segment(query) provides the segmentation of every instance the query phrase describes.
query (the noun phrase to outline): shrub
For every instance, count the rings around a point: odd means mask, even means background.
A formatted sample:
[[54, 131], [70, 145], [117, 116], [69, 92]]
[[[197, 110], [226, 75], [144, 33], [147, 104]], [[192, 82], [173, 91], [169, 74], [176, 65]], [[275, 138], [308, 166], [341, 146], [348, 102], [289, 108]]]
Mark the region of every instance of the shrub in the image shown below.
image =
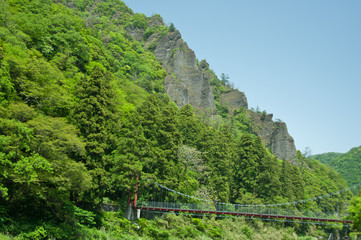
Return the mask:
[[253, 233], [251, 229], [250, 230], [249, 226], [245, 225], [241, 227], [241, 231], [247, 238], [252, 239], [252, 233]]

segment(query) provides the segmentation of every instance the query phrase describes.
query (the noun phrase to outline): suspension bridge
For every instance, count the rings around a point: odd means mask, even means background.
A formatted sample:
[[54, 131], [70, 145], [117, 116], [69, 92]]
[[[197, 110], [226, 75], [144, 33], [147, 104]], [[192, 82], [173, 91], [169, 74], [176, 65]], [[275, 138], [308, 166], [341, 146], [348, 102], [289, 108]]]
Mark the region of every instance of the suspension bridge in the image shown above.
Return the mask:
[[314, 201], [333, 196], [349, 191], [348, 188], [338, 191], [303, 200], [284, 203], [257, 205], [250, 205], [234, 204], [211, 201], [189, 195], [173, 190], [156, 182], [150, 181], [156, 188], [165, 192], [173, 194], [173, 196], [181, 196], [184, 202], [169, 202], [166, 197], [160, 201], [146, 201], [142, 198], [138, 200], [138, 194], [136, 193], [132, 202], [129, 197], [128, 208], [128, 219], [133, 220], [140, 217], [140, 212], [141, 210], [165, 213], [169, 212], [180, 213], [185, 213], [199, 215], [223, 216], [224, 215], [237, 217], [238, 216], [244, 216], [250, 218], [257, 218], [263, 220], [296, 221], [294, 222], [319, 224], [326, 223], [341, 223], [346, 225], [352, 223], [352, 221], [347, 219], [347, 215], [341, 215], [338, 213], [333, 213], [319, 212], [307, 210], [299, 210], [298, 208], [294, 207], [289, 208], [289, 206]]

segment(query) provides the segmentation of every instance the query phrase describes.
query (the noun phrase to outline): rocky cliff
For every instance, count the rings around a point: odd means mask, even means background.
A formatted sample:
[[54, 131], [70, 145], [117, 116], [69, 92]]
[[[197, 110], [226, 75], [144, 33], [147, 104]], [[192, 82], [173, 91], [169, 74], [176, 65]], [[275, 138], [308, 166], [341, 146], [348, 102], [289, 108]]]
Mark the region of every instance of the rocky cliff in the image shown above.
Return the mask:
[[231, 116], [232, 116], [235, 110], [243, 108], [248, 109], [248, 102], [246, 96], [243, 92], [238, 91], [238, 90], [235, 89], [228, 92], [220, 95], [220, 104], [227, 107]]
[[[210, 84], [210, 78], [213, 77], [209, 74], [208, 65], [205, 61], [199, 63], [194, 53], [183, 40], [179, 31], [175, 30], [167, 31], [154, 31], [154, 33], [149, 36], [144, 37], [145, 33], [145, 29], [140, 29], [129, 27], [126, 29], [127, 33], [137, 40], [140, 41], [145, 38], [144, 47], [152, 51], [156, 57], [167, 71], [168, 75], [164, 80], [164, 84], [166, 92], [179, 107], [190, 104], [197, 110], [206, 111], [216, 115], [216, 110], [213, 93]], [[162, 19], [157, 14], [149, 19], [148, 24], [148, 28], [164, 27], [165, 25]]]
[[[164, 80], [164, 84], [166, 92], [179, 107], [190, 104], [197, 110], [206, 111], [211, 114], [216, 114], [216, 107], [212, 88], [209, 81], [216, 76], [210, 71], [208, 63], [205, 61], [198, 62], [195, 54], [182, 39], [180, 32], [174, 29], [165, 31], [157, 31], [145, 37], [145, 30], [128, 27], [126, 30], [132, 37], [139, 41], [144, 41], [144, 47], [152, 51], [156, 57], [162, 64], [168, 74]], [[248, 109], [248, 103], [245, 94], [235, 89], [228, 90], [222, 93], [217, 93], [219, 96], [219, 104], [226, 107], [232, 117], [236, 109], [247, 109], [247, 114], [251, 120], [254, 133], [260, 136], [266, 147], [270, 149], [278, 158], [290, 161], [296, 163], [296, 150], [293, 138], [289, 135], [286, 124], [282, 122], [274, 122], [272, 119], [272, 114], [267, 114], [257, 113]], [[149, 18], [148, 24], [148, 28], [164, 27], [166, 26], [159, 15]]]
[[261, 138], [266, 147], [272, 151], [278, 158], [283, 160], [287, 160], [294, 164], [297, 164], [297, 151], [294, 143], [294, 139], [289, 135], [286, 123], [279, 121], [272, 121], [273, 114], [267, 114], [264, 112], [255, 112], [248, 109], [247, 114], [251, 121], [252, 130]]
[[186, 104], [191, 104], [196, 109], [207, 109], [210, 111], [215, 113], [215, 106], [213, 93], [210, 84], [210, 76], [208, 72], [208, 65], [204, 60], [199, 64], [194, 52], [188, 46], [183, 40], [179, 31], [175, 30], [176, 31], [169, 32], [164, 36], [160, 38], [159, 33], [156, 33], [149, 37], [145, 45], [146, 46], [151, 46], [157, 40], [157, 44], [154, 50], [154, 54], [167, 70], [168, 75], [165, 80], [164, 83], [166, 91], [178, 106], [182, 106]]

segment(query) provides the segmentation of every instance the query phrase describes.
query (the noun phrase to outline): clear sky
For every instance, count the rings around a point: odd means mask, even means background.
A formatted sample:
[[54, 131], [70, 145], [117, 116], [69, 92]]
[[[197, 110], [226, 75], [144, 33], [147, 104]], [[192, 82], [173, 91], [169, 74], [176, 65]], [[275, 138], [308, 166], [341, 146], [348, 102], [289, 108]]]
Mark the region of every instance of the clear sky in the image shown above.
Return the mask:
[[352, 147], [361, 146], [361, 0], [304, 0], [300, 1], [280, 0], [216, 0], [184, 0], [180, 1], [162, 0], [125, 0], [124, 2], [137, 13], [143, 13], [147, 15], [160, 14], [167, 24], [173, 23], [181, 33], [183, 38], [194, 51], [199, 60], [206, 59], [210, 66], [219, 77], [221, 73], [228, 74], [235, 87], [246, 94], [249, 106], [275, 114], [273, 119], [280, 119], [287, 124], [289, 132], [295, 140], [296, 148], [302, 151], [308, 146], [314, 154], [329, 152], [348, 152]]

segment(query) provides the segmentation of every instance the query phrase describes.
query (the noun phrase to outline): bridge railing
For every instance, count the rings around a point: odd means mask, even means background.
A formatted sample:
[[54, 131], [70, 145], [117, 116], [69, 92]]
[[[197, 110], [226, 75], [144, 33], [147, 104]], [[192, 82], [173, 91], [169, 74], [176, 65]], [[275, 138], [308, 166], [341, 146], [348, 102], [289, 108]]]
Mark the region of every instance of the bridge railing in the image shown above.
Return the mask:
[[338, 216], [333, 213], [329, 213], [308, 211], [300, 211], [296, 209], [286, 209], [269, 207], [255, 206], [247, 206], [235, 204], [223, 204], [206, 202], [200, 203], [188, 203], [166, 202], [140, 201], [142, 202], [138, 202], [138, 207], [152, 208], [155, 209], [180, 210], [199, 211], [203, 211], [227, 213], [233, 213], [252, 214], [274, 216], [300, 217], [319, 218], [336, 219], [340, 219], [344, 216]]

